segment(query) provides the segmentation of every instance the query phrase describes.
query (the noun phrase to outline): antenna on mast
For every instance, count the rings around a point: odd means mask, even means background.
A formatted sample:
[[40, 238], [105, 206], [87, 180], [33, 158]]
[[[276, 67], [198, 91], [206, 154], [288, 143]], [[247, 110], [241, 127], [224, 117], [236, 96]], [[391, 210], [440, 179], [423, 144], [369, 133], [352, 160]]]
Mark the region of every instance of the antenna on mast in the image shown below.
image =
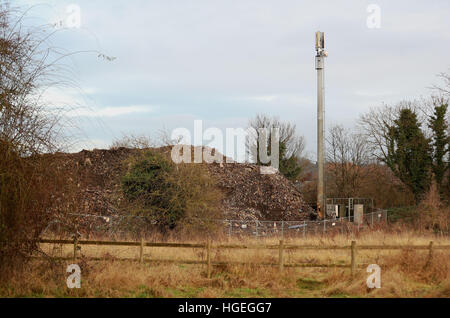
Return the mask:
[[325, 49], [325, 36], [323, 32], [318, 31], [315, 35], [315, 46], [316, 54], [315, 58], [316, 62], [317, 78], [317, 113], [318, 111], [317, 120], [317, 159], [318, 173], [317, 196], [317, 211], [319, 218], [325, 219], [325, 215], [326, 201], [324, 189], [324, 75], [323, 77], [324, 69], [324, 59], [328, 56], [328, 52]]
[[324, 33], [319, 31], [314, 35], [316, 35], [315, 42], [316, 51], [320, 50], [321, 49], [323, 50], [325, 48], [325, 44]]

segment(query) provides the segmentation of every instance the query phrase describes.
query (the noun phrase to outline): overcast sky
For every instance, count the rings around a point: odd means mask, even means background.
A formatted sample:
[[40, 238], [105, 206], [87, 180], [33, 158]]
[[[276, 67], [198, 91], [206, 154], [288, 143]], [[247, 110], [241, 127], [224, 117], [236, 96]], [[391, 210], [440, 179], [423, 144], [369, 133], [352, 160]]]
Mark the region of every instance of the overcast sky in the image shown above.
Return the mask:
[[[37, 24], [67, 20], [67, 5], [76, 4], [81, 10], [81, 27], [58, 32], [52, 43], [70, 50], [97, 50], [116, 59], [108, 62], [94, 54], [79, 54], [71, 62], [81, 91], [63, 90], [49, 92], [48, 98], [55, 102], [86, 106], [72, 114], [83, 132], [76, 150], [106, 147], [123, 133], [152, 134], [163, 128], [169, 131], [178, 127], [193, 129], [195, 119], [204, 120], [204, 128], [246, 127], [248, 119], [258, 113], [276, 115], [297, 125], [298, 131], [306, 137], [308, 154], [314, 159], [316, 151], [316, 76], [314, 66], [314, 33], [318, 30], [325, 32], [328, 57], [326, 61], [326, 125], [339, 124], [352, 127], [359, 115], [371, 107], [430, 95], [428, 87], [439, 82], [436, 74], [450, 69], [450, 4], [449, 0], [421, 1], [388, 1], [212, 0], [85, 0], [81, 1], [13, 0], [12, 4], [25, 6], [36, 5], [29, 14]], [[367, 11], [369, 4], [377, 4], [381, 10], [381, 28], [369, 28], [366, 21], [371, 14]]]

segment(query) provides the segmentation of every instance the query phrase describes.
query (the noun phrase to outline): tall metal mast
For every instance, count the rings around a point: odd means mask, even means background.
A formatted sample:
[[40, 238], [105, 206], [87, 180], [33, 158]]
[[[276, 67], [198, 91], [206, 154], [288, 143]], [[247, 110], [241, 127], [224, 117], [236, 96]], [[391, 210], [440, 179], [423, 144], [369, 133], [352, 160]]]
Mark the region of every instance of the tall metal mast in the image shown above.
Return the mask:
[[317, 156], [318, 174], [317, 197], [317, 211], [320, 218], [325, 218], [325, 213], [326, 203], [324, 189], [324, 75], [323, 77], [324, 69], [324, 61], [328, 54], [325, 50], [325, 38], [323, 32], [317, 31], [315, 37], [315, 44], [316, 54], [315, 58], [317, 74], [317, 109], [318, 113], [317, 120]]

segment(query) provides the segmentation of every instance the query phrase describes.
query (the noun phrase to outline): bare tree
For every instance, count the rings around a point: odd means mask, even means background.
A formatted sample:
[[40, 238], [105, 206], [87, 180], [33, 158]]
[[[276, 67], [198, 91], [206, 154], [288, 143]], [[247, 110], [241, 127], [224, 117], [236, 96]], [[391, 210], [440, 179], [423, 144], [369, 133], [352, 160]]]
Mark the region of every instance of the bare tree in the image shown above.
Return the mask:
[[[306, 145], [304, 136], [298, 135], [296, 129], [296, 125], [288, 122], [281, 122], [278, 117], [270, 117], [266, 115], [262, 114], [258, 114], [255, 118], [250, 120], [248, 126], [255, 129], [255, 134], [249, 136], [247, 147], [247, 151], [252, 154], [251, 150], [258, 146], [259, 133], [258, 129], [265, 128], [269, 130], [273, 128], [279, 128], [280, 143], [285, 145], [286, 149], [284, 154], [284, 158], [289, 158], [294, 156], [300, 158], [304, 151]], [[266, 137], [270, 138], [270, 134]]]
[[164, 147], [168, 146], [171, 147], [177, 145], [179, 145], [183, 140], [183, 136], [176, 136], [175, 139], [171, 137], [173, 137], [168, 129], [164, 127], [164, 128], [158, 130], [157, 135], [158, 143], [156, 144], [160, 147]]
[[70, 83], [70, 77], [65, 74], [58, 62], [65, 54], [60, 52], [49, 44], [49, 39], [54, 32], [45, 27], [39, 28], [25, 28], [22, 23], [23, 15], [12, 17], [19, 14], [6, 4], [1, 4], [0, 9], [0, 138], [14, 146], [16, 151], [20, 154], [30, 154], [57, 149], [61, 138], [61, 115], [60, 110], [56, 109], [49, 110], [41, 99], [47, 88], [57, 85], [64, 85]]
[[155, 147], [155, 143], [154, 142], [149, 136], [142, 134], [138, 135], [130, 134], [129, 135], [123, 134], [121, 138], [117, 139], [114, 140], [110, 147], [110, 149], [124, 148], [139, 149], [146, 149], [150, 148]]
[[[410, 109], [417, 114], [420, 121], [424, 122], [427, 120], [429, 112], [429, 108], [424, 106], [423, 102], [417, 101], [402, 101], [394, 106], [384, 105], [369, 110], [369, 112], [362, 114], [359, 119], [358, 125], [362, 135], [364, 136], [369, 148], [368, 149], [372, 156], [378, 160], [383, 161], [387, 158], [388, 152], [388, 147], [391, 141], [389, 137], [389, 128], [399, 116], [401, 109]], [[429, 132], [425, 130], [425, 135], [429, 137]]]
[[[303, 136], [297, 134], [296, 125], [288, 122], [281, 122], [278, 117], [269, 117], [266, 115], [258, 114], [255, 118], [249, 121], [249, 134], [247, 142], [247, 153], [252, 160], [258, 164], [262, 164], [259, 157], [260, 143], [262, 139], [266, 138], [265, 144], [269, 145], [268, 150], [271, 154], [272, 130], [274, 129], [278, 129], [279, 137], [279, 152], [278, 156], [279, 160], [279, 171], [290, 180], [295, 180], [301, 172], [302, 168], [300, 164], [300, 160], [305, 148], [305, 140]], [[267, 130], [265, 135], [261, 129]]]
[[434, 89], [441, 93], [442, 94], [448, 96], [450, 96], [450, 74], [448, 73], [442, 72], [437, 75], [437, 76], [441, 79], [443, 83], [440, 85], [433, 84], [432, 89]]
[[68, 127], [74, 128], [70, 118], [64, 115], [75, 106], [51, 106], [44, 98], [47, 90], [59, 88], [78, 88], [74, 79], [76, 77], [70, 67], [65, 61], [71, 56], [82, 53], [94, 53], [106, 61], [111, 61], [115, 59], [95, 50], [69, 52], [62, 48], [51, 45], [51, 40], [54, 34], [63, 30], [56, 30], [47, 25], [37, 26], [27, 26], [23, 21], [28, 12], [12, 8], [7, 1], [0, 4], [0, 138], [11, 143], [19, 154], [24, 155], [60, 150], [68, 141], [67, 137]]
[[[437, 92], [436, 97], [433, 97], [433, 99], [434, 103], [430, 103], [429, 107], [428, 107], [430, 110], [430, 114], [432, 114], [435, 105], [438, 105], [438, 103], [443, 104], [447, 104], [449, 103], [450, 95], [450, 73], [441, 72], [437, 76], [441, 79], [442, 83], [440, 85], [436, 84], [432, 85], [431, 89]], [[450, 122], [450, 113], [448, 113], [447, 116], [447, 121]], [[450, 134], [450, 126], [449, 125], [447, 132], [449, 136]]]
[[[7, 2], [1, 1], [0, 6], [0, 183], [0, 255], [0, 275], [6, 264], [14, 265], [14, 260], [19, 258], [21, 265], [26, 257], [39, 249], [37, 240], [52, 217], [57, 214], [63, 215], [73, 208], [71, 182], [60, 169], [54, 168], [56, 164], [42, 153], [58, 150], [64, 142], [63, 125], [61, 109], [49, 109], [43, 98], [46, 90], [51, 87], [68, 85], [71, 81], [69, 76], [58, 62], [68, 55], [50, 45], [49, 40], [54, 31], [45, 27], [27, 27], [23, 21], [24, 15], [18, 11], [10, 8]], [[65, 202], [58, 207], [55, 199], [61, 194]]]
[[343, 197], [349, 197], [356, 196], [361, 186], [364, 181], [364, 177], [367, 172], [366, 166], [370, 161], [368, 145], [365, 136], [359, 133], [354, 133], [340, 125], [335, 125], [330, 128], [326, 139], [327, 145], [327, 171], [329, 175], [327, 179], [327, 189], [333, 195]]

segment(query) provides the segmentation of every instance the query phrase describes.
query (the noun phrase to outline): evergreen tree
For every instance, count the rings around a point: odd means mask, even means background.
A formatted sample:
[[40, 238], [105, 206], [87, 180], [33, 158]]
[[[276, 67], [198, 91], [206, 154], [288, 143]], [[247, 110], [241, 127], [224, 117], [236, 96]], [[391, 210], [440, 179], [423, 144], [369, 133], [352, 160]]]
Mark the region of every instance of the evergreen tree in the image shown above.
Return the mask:
[[[279, 172], [284, 176], [291, 181], [295, 181], [295, 179], [299, 176], [302, 171], [302, 167], [300, 163], [296, 153], [288, 154], [287, 148], [287, 141], [282, 139], [279, 143]], [[272, 152], [271, 141], [272, 136], [271, 132], [268, 132], [269, 138], [268, 136], [267, 155], [271, 156]], [[262, 166], [270, 166], [272, 163], [263, 164], [258, 155], [256, 164]], [[257, 153], [259, 153], [259, 141], [256, 141], [256, 145]]]
[[432, 155], [433, 163], [432, 167], [436, 182], [440, 193], [442, 193], [443, 189], [443, 182], [445, 173], [448, 169], [448, 165], [445, 161], [446, 156], [449, 150], [449, 138], [447, 134], [448, 125], [446, 121], [446, 116], [448, 105], [446, 104], [436, 105], [434, 109], [434, 114], [430, 117], [428, 126], [433, 131], [432, 143], [433, 153]]
[[424, 193], [428, 190], [431, 181], [430, 172], [432, 161], [430, 142], [424, 135], [421, 129], [421, 125], [417, 119], [417, 115], [410, 109], [404, 109], [400, 111], [398, 119], [394, 121], [393, 125], [388, 127], [388, 137], [389, 142], [387, 155], [384, 161], [392, 170], [396, 176], [410, 188], [415, 198], [417, 204]]
[[286, 146], [284, 142], [280, 142], [280, 164], [279, 169], [280, 173], [284, 175], [288, 180], [294, 181], [300, 174], [302, 170], [302, 166], [299, 163], [298, 157], [294, 154], [290, 156], [286, 156]]

